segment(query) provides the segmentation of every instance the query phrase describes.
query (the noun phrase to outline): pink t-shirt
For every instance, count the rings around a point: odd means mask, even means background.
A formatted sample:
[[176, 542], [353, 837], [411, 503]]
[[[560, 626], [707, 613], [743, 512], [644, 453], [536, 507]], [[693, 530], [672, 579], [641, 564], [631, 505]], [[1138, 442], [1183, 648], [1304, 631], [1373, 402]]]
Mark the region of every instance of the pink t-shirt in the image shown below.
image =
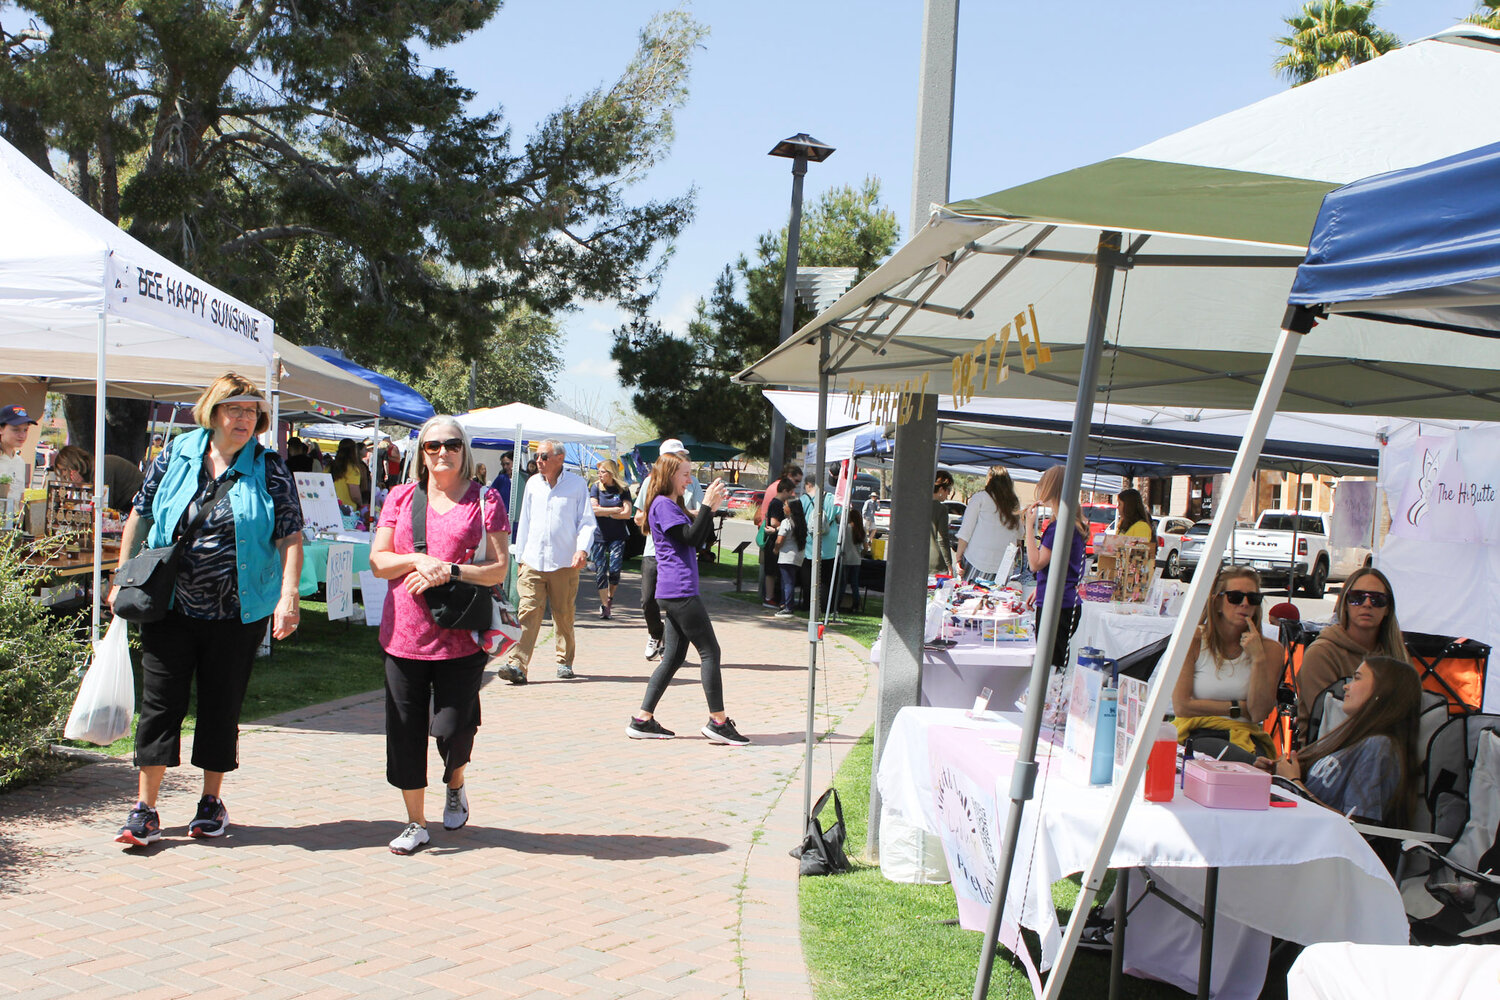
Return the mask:
[[[408, 594], [402, 578], [390, 579], [381, 620], [379, 639], [381, 646], [392, 656], [423, 660], [457, 659], [481, 651], [471, 631], [437, 627], [422, 596]], [[427, 553], [446, 562], [468, 563], [480, 544], [480, 485], [473, 483], [461, 502], [442, 515], [429, 505], [426, 522]], [[402, 555], [414, 552], [411, 522], [411, 506], [416, 484], [405, 484], [391, 489], [376, 528], [393, 528], [392, 550]], [[509, 519], [495, 489], [484, 489], [484, 507], [488, 532], [510, 532]]]

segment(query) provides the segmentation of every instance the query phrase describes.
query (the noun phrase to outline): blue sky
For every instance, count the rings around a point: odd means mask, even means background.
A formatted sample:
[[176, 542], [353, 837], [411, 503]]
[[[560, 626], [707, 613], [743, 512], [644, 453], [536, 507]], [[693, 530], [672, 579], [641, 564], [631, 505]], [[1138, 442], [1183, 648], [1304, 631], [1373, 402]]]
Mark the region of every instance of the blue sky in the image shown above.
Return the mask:
[[[758, 234], [786, 225], [790, 193], [789, 161], [765, 155], [783, 137], [805, 131], [838, 149], [829, 160], [810, 166], [805, 197], [874, 175], [908, 236], [922, 0], [699, 0], [688, 8], [711, 32], [693, 61], [690, 103], [678, 113], [674, 151], [638, 188], [642, 196], [666, 197], [697, 187], [697, 213], [666, 272], [654, 314], [679, 333], [723, 266], [752, 249]], [[1301, 6], [1289, 0], [1030, 3], [968, 0], [961, 8], [950, 199], [977, 196], [1117, 154], [1286, 88], [1268, 68], [1279, 52], [1280, 18]], [[616, 78], [634, 51], [639, 30], [665, 4], [631, 0], [511, 0], [482, 32], [428, 58], [455, 71], [482, 107], [502, 106], [518, 146], [539, 119], [570, 98]], [[611, 402], [627, 400], [608, 357], [611, 331], [623, 318], [610, 304], [590, 304], [563, 317], [565, 370], [554, 397], [586, 411], [607, 413]], [[1473, 0], [1387, 0], [1377, 11], [1377, 23], [1409, 42], [1439, 30], [1472, 13]]]

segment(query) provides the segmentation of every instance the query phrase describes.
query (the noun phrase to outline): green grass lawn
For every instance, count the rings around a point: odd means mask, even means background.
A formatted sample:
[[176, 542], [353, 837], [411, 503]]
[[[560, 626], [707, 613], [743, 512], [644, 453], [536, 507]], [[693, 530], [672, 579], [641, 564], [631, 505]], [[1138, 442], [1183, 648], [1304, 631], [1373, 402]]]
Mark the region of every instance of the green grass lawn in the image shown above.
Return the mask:
[[[911, 885], [889, 882], [875, 866], [856, 861], [856, 871], [845, 875], [800, 880], [803, 949], [818, 1000], [923, 1000], [971, 997], [982, 940], [981, 934], [958, 928], [955, 895], [950, 885]], [[835, 778], [849, 832], [846, 848], [852, 855], [863, 850], [868, 824], [868, 804], [873, 744], [868, 732], [850, 752]], [[1079, 952], [1072, 965], [1063, 997], [1084, 999], [1108, 996], [1109, 958], [1105, 953]], [[1007, 960], [1003, 951], [995, 966], [988, 997], [1028, 997], [1031, 991], [1023, 969]], [[1127, 977], [1123, 995], [1142, 1000], [1162, 1000], [1184, 996], [1179, 990], [1163, 984]], [[1063, 922], [1078, 892], [1075, 882], [1057, 882], [1053, 895]]]
[[[382, 688], [384, 682], [383, 655], [377, 640], [377, 630], [359, 621], [329, 621], [324, 603], [303, 600], [301, 625], [293, 639], [275, 643], [273, 655], [256, 660], [241, 717], [247, 723], [299, 708]], [[130, 735], [103, 748], [71, 741], [65, 745], [95, 749], [118, 757], [134, 752], [134, 734]], [[141, 689], [140, 654], [138, 649], [134, 653], [137, 695]], [[193, 732], [195, 716], [191, 705], [182, 731]]]

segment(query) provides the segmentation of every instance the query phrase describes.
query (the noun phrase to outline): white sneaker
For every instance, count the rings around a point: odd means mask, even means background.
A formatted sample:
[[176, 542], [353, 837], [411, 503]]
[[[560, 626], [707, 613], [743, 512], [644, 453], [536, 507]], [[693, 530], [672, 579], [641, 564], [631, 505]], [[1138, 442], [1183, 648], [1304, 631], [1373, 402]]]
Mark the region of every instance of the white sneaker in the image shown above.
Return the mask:
[[652, 638], [647, 643], [644, 656], [648, 661], [656, 659], [662, 655], [663, 649], [663, 641]]
[[410, 855], [418, 848], [430, 842], [430, 837], [425, 827], [415, 822], [407, 823], [402, 833], [389, 843], [389, 848], [392, 853], [400, 855]]
[[466, 793], [466, 785], [458, 788], [448, 788], [446, 792], [443, 819], [444, 830], [456, 830], [461, 828], [467, 823], [469, 816], [469, 809]]

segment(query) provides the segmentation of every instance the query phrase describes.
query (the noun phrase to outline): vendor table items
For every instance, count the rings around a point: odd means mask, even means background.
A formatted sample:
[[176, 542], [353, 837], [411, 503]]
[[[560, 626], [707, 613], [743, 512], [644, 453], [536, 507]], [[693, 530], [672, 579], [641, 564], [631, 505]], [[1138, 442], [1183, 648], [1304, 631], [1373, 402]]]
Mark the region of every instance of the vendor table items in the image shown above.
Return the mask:
[[357, 541], [353, 539], [319, 539], [305, 543], [302, 571], [299, 583], [299, 596], [306, 597], [316, 592], [320, 586], [326, 582], [329, 547], [334, 544], [350, 544], [353, 549], [353, 571], [356, 582], [360, 573], [369, 571], [370, 545], [368, 541]]
[[[1407, 924], [1398, 891], [1376, 855], [1341, 815], [1311, 803], [1264, 810], [1209, 809], [1179, 794], [1169, 803], [1132, 802], [1110, 862], [1111, 868], [1144, 868], [1175, 897], [1200, 910], [1217, 882], [1212, 994], [1221, 997], [1257, 996], [1264, 976], [1266, 945], [1258, 935], [1273, 935], [1301, 943], [1339, 941], [1399, 945], [1407, 941]], [[882, 800], [896, 822], [917, 823], [943, 840], [963, 927], [982, 931], [996, 884], [996, 859], [1020, 733], [1019, 715], [974, 719], [962, 710], [907, 707], [895, 718], [877, 774]], [[1041, 775], [1024, 813], [1017, 856], [1026, 860], [1011, 879], [1001, 940], [1019, 954], [1018, 924], [1040, 936], [1042, 968], [1051, 966], [1062, 940], [1050, 891], [1054, 881], [1087, 868], [1107, 815], [1112, 788], [1079, 785], [1061, 765], [1062, 750], [1044, 740], [1037, 749]], [[1178, 946], [1176, 969], [1150, 969], [1150, 974], [1193, 990], [1198, 977], [1198, 953], [1190, 946]], [[1152, 921], [1141, 921], [1126, 932], [1128, 968], [1130, 934], [1147, 941], [1158, 933]]]

